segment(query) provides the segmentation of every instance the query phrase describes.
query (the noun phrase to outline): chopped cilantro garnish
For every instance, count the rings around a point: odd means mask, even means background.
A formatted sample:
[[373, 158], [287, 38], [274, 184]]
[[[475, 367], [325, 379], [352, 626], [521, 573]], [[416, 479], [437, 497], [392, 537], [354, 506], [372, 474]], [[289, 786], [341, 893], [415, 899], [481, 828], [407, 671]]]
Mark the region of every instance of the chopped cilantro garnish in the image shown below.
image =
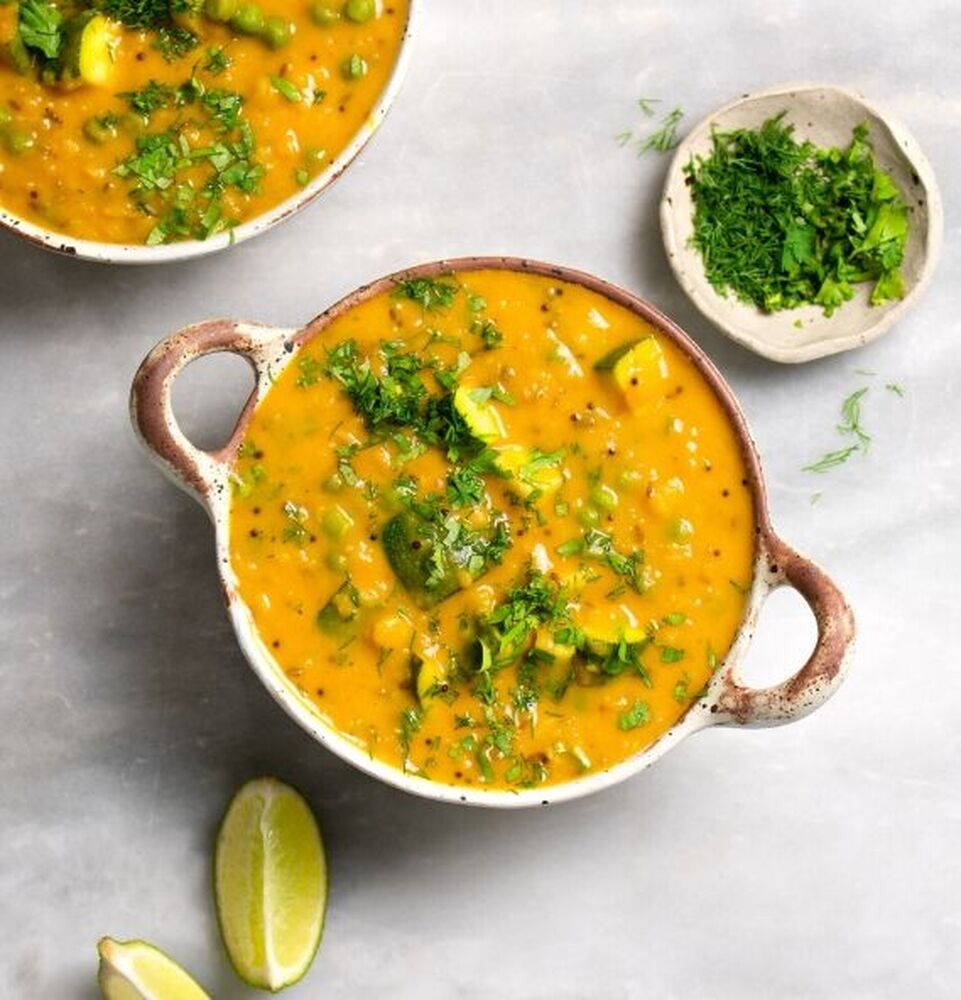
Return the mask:
[[36, 0], [21, 0], [17, 11], [18, 21], [18, 36], [23, 45], [39, 52], [48, 59], [53, 60], [60, 54], [64, 39], [64, 18], [60, 11], [54, 4]]
[[394, 293], [397, 298], [404, 298], [416, 302], [426, 311], [451, 308], [458, 291], [458, 286], [451, 280], [428, 278], [415, 278], [399, 282]]
[[640, 700], [636, 700], [629, 710], [620, 714], [618, 718], [618, 728], [624, 731], [629, 731], [640, 727], [648, 723], [650, 719], [650, 708], [647, 702]]

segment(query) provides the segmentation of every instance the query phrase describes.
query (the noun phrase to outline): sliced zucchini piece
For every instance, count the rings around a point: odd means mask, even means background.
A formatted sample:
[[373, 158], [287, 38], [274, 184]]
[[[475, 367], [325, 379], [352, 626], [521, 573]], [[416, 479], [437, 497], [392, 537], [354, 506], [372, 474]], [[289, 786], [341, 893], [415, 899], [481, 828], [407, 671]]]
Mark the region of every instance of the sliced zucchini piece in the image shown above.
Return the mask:
[[8, 63], [16, 72], [22, 75], [34, 75], [35, 67], [34, 59], [18, 32], [3, 48], [4, 61]]
[[464, 420], [474, 437], [486, 444], [506, 438], [506, 431], [500, 414], [490, 397], [489, 390], [459, 386], [455, 391], [453, 400], [455, 409]]
[[495, 448], [496, 456], [494, 464], [499, 471], [511, 478], [518, 494], [524, 499], [537, 490], [543, 495], [555, 492], [564, 484], [563, 474], [556, 464], [544, 463], [533, 450], [525, 446], [516, 444], [508, 444]]
[[114, 22], [96, 11], [88, 11], [76, 18], [69, 24], [66, 44], [63, 57], [64, 75], [66, 79], [72, 79], [96, 86], [106, 85], [112, 76], [114, 68], [113, 51], [118, 39]]
[[610, 350], [594, 363], [594, 369], [600, 371], [609, 371], [613, 369], [618, 361], [640, 342], [639, 339], [632, 339]]
[[436, 534], [432, 526], [412, 512], [406, 511], [396, 515], [386, 523], [381, 533], [381, 541], [391, 567], [404, 587], [415, 596], [422, 605], [429, 606], [440, 602], [462, 588], [457, 570], [438, 548]]
[[614, 365], [612, 371], [615, 380], [625, 396], [627, 402], [631, 409], [640, 409], [663, 397], [663, 383], [668, 377], [668, 367], [662, 349], [654, 337], [646, 337], [629, 349]]
[[634, 644], [644, 641], [647, 636], [643, 629], [627, 623], [617, 613], [616, 607], [609, 609], [599, 609], [593, 613], [587, 612], [577, 619], [576, 624], [586, 637], [583, 651], [586, 655], [599, 658], [604, 658], [610, 655], [619, 642], [623, 641], [629, 644]]
[[411, 658], [411, 666], [417, 697], [421, 707], [426, 709], [438, 696], [446, 693], [449, 688], [447, 667], [435, 656], [422, 656], [415, 653]]
[[345, 580], [317, 614], [315, 621], [317, 625], [323, 632], [336, 633], [355, 620], [359, 612], [360, 601], [357, 589], [349, 580]]
[[535, 632], [534, 649], [548, 655], [551, 659], [543, 664], [541, 682], [543, 688], [555, 702], [559, 702], [564, 696], [574, 676], [574, 658], [577, 653], [576, 647], [556, 642], [550, 629], [540, 628]]

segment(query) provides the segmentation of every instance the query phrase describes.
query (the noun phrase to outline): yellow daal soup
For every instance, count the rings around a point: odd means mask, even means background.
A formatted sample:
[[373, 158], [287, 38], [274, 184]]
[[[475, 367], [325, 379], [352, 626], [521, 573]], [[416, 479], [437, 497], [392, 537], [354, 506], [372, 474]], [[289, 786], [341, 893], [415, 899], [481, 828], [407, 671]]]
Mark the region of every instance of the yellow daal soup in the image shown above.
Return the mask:
[[743, 615], [754, 561], [753, 507], [737, 435], [710, 386], [678, 348], [632, 312], [579, 285], [512, 271], [492, 270], [405, 281], [340, 315], [287, 366], [253, 414], [236, 461], [230, 515], [230, 552], [240, 591], [267, 649], [326, 721], [374, 757], [434, 782], [515, 790], [564, 781], [614, 765], [661, 737], [697, 699], [732, 643]]
[[0, 205], [14, 215], [65, 235], [110, 243], [157, 244], [187, 239], [203, 239], [264, 213], [301, 189], [336, 159], [369, 118], [395, 66], [408, 15], [407, 0], [22, 0], [0, 5]]

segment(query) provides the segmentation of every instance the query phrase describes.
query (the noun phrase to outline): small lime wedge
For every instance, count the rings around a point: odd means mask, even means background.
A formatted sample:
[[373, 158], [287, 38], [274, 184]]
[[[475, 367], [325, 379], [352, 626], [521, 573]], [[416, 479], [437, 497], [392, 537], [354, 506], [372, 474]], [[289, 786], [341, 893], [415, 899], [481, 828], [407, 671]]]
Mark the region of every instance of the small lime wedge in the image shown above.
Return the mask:
[[100, 960], [98, 983], [105, 1000], [210, 1000], [208, 994], [174, 961], [155, 947], [142, 941], [119, 942], [106, 936], [97, 944]]
[[229, 806], [218, 835], [215, 857], [215, 892], [218, 917], [225, 946], [237, 973], [250, 985], [275, 991], [299, 981], [308, 970], [320, 943], [327, 903], [327, 866], [320, 832], [310, 807], [296, 791], [276, 779], [266, 778], [251, 780], [239, 789]]

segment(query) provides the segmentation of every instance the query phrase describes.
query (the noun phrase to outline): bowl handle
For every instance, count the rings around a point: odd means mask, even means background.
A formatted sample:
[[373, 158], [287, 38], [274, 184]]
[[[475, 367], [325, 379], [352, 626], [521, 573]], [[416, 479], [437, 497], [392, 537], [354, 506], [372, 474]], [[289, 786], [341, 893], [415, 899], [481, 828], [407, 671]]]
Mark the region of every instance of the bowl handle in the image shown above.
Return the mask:
[[840, 589], [817, 564], [797, 552], [781, 539], [771, 535], [764, 540], [763, 547], [766, 561], [762, 583], [769, 593], [783, 585], [792, 586], [806, 600], [816, 619], [818, 638], [812, 654], [799, 671], [781, 683], [765, 688], [751, 688], [740, 683], [737, 661], [721, 671], [719, 692], [711, 709], [716, 723], [758, 726], [780, 725], [805, 716], [825, 703], [838, 688], [852, 657], [856, 631], [853, 613]]
[[[130, 400], [131, 417], [136, 433], [152, 458], [174, 482], [208, 507], [217, 492], [226, 488], [225, 466], [235, 451], [252, 408], [288, 356], [291, 331], [229, 320], [216, 319], [189, 326], [173, 334], [155, 347], [142, 362], [133, 381]], [[220, 352], [236, 353], [246, 359], [254, 370], [257, 383], [225, 447], [209, 452], [195, 447], [182, 432], [173, 411], [171, 396], [173, 383], [179, 372], [191, 362], [203, 356]]]

